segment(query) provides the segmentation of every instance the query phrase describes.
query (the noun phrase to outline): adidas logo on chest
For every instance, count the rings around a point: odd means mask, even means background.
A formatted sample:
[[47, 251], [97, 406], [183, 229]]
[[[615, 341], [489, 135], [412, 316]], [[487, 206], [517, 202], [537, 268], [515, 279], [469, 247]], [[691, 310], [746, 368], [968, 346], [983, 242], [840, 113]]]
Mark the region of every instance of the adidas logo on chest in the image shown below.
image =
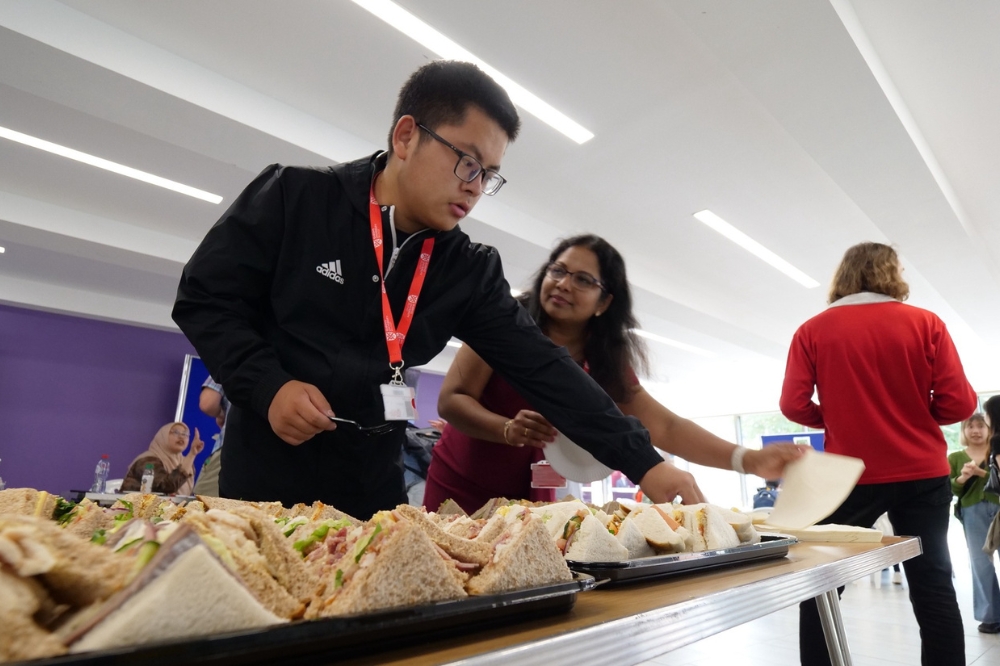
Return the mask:
[[341, 268], [341, 262], [339, 259], [331, 262], [322, 263], [316, 267], [317, 272], [324, 276], [341, 284], [344, 284], [345, 282]]

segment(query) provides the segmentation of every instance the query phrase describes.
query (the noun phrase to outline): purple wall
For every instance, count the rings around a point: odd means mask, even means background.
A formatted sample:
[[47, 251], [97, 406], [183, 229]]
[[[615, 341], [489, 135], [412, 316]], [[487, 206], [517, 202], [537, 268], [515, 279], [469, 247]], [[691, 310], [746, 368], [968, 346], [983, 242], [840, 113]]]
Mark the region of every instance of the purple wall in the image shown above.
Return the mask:
[[417, 382], [416, 395], [417, 414], [418, 420], [414, 422], [417, 427], [424, 428], [429, 427], [429, 420], [438, 418], [437, 403], [439, 393], [444, 377], [443, 375], [422, 372]]
[[96, 463], [102, 453], [110, 454], [111, 478], [123, 477], [131, 460], [145, 449], [159, 427], [174, 418], [185, 354], [195, 352], [182, 333], [161, 331], [0, 305], [0, 473], [8, 487], [32, 487], [62, 494], [72, 489], [89, 489]]
[[[9, 487], [32, 487], [60, 494], [91, 487], [95, 465], [103, 452], [110, 455], [111, 478], [122, 478], [130, 462], [147, 447], [158, 427], [174, 419], [185, 355], [195, 351], [182, 334], [0, 305], [0, 475]], [[443, 375], [421, 373], [417, 387], [418, 426], [427, 428], [429, 419], [437, 418], [436, 406]]]

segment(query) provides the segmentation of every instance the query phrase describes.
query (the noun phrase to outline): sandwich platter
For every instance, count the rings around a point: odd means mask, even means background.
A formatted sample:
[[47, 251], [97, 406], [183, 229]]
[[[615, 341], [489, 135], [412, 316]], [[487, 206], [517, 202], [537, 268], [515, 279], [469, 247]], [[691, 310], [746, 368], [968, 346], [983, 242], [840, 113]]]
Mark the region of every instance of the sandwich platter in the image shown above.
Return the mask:
[[589, 575], [610, 584], [640, 581], [685, 573], [694, 573], [719, 567], [739, 565], [764, 560], [787, 557], [789, 546], [797, 542], [796, 538], [781, 534], [761, 534], [761, 542], [754, 544], [747, 544], [723, 549], [650, 556], [617, 562], [577, 562], [571, 560], [567, 562], [572, 571]]
[[370, 658], [380, 652], [465, 634], [481, 628], [490, 628], [570, 611], [579, 592], [593, 589], [598, 584], [592, 576], [576, 573], [571, 581], [485, 596], [471, 596], [463, 599], [386, 610], [358, 615], [299, 621], [257, 630], [227, 633], [192, 639], [143, 644], [135, 647], [96, 651], [41, 660], [17, 662], [20, 666], [99, 666], [140, 665], [147, 666], [299, 663], [332, 662], [363, 657]]

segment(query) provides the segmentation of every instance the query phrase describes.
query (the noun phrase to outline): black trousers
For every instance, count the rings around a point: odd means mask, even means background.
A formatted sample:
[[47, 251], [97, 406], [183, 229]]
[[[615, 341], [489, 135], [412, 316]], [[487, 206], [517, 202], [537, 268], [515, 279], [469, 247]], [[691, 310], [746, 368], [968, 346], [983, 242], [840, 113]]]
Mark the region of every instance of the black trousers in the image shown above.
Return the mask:
[[[835, 513], [820, 522], [866, 527], [870, 528], [881, 514], [886, 512], [896, 535], [920, 537], [924, 554], [903, 562], [910, 590], [910, 601], [920, 629], [921, 643], [921, 663], [925, 666], [965, 665], [965, 644], [962, 621], [952, 580], [952, 568], [947, 539], [952, 495], [948, 476], [933, 479], [857, 486]], [[800, 658], [802, 666], [829, 666], [830, 660], [815, 600], [809, 600], [800, 604]]]

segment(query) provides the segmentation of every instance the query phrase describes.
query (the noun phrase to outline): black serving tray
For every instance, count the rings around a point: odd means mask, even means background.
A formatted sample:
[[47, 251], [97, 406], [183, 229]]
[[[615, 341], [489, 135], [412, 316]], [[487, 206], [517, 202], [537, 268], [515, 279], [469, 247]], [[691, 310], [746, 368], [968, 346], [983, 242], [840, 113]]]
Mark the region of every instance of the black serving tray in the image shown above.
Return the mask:
[[465, 634], [477, 629], [491, 628], [569, 611], [573, 606], [578, 592], [593, 589], [597, 584], [592, 576], [574, 574], [574, 581], [486, 596], [474, 596], [463, 599], [388, 610], [368, 614], [301, 621], [261, 629], [83, 653], [17, 663], [27, 666], [107, 666], [138, 665], [149, 666], [255, 664], [284, 664], [329, 663], [352, 658], [371, 657], [383, 651]]
[[738, 565], [755, 561], [787, 557], [789, 546], [798, 542], [794, 537], [778, 534], [762, 534], [760, 543], [730, 548], [693, 553], [683, 553], [645, 557], [619, 562], [584, 562], [568, 561], [569, 567], [574, 571], [592, 576], [609, 584], [639, 581], [685, 573], [698, 572], [713, 568]]

